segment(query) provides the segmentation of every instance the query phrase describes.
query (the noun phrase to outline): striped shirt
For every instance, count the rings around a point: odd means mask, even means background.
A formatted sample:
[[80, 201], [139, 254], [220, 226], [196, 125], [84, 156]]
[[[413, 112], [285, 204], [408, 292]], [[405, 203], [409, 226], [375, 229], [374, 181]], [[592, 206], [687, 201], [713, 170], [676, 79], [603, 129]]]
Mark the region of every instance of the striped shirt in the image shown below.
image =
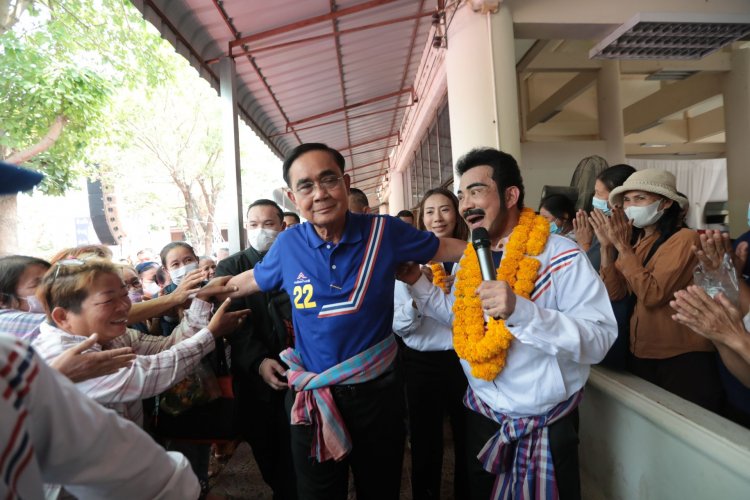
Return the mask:
[[[150, 336], [133, 329], [127, 329], [126, 333], [103, 346], [96, 344], [94, 350], [112, 349], [123, 347], [132, 347], [137, 356], [131, 367], [112, 374], [76, 383], [80, 391], [102, 404], [112, 409], [125, 418], [142, 426], [143, 420], [142, 399], [158, 395], [190, 374], [204, 356], [215, 348], [214, 337], [206, 327], [211, 309], [211, 304], [194, 298], [190, 308], [185, 313], [183, 320], [168, 337]], [[45, 361], [52, 360], [66, 350], [83, 341], [85, 337], [70, 334], [45, 322], [41, 327], [41, 332], [33, 345]]]
[[24, 341], [31, 342], [39, 335], [41, 323], [45, 321], [46, 317], [45, 313], [33, 313], [12, 309], [0, 309], [0, 333], [6, 333]]
[[102, 498], [121, 500], [136, 498], [159, 498], [163, 500], [193, 499], [198, 497], [200, 488], [187, 460], [180, 454], [166, 452], [143, 431], [81, 394], [70, 381], [40, 361], [28, 344], [0, 332], [0, 499], [44, 499], [42, 483], [60, 483], [77, 498], [85, 499]]

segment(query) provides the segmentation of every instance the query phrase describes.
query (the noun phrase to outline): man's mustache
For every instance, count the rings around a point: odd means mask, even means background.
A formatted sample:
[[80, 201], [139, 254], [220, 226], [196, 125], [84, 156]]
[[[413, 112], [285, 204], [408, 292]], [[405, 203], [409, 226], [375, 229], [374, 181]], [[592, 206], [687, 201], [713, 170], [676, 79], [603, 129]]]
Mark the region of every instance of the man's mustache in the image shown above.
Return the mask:
[[464, 219], [466, 219], [472, 216], [477, 215], [484, 216], [486, 215], [484, 210], [480, 208], [473, 208], [475, 209], [471, 209], [465, 210], [462, 214]]

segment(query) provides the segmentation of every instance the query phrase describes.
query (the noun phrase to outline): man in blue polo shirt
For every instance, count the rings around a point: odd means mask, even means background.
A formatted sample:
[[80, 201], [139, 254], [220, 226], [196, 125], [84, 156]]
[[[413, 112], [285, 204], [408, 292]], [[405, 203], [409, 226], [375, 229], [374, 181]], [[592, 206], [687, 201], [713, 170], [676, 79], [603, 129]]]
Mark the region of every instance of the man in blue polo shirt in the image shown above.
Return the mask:
[[283, 232], [263, 260], [252, 270], [236, 276], [230, 283], [240, 288], [239, 295], [284, 288], [292, 299], [296, 350], [287, 350], [281, 357], [290, 367], [287, 376], [291, 388], [287, 402], [291, 408], [292, 448], [300, 498], [346, 499], [349, 466], [353, 472], [358, 499], [395, 499], [399, 497], [404, 441], [404, 414], [402, 386], [393, 368], [397, 348], [392, 334], [393, 298], [395, 271], [401, 262], [459, 261], [466, 243], [452, 239], [438, 239], [432, 233], [419, 231], [396, 218], [369, 214], [354, 214], [348, 211], [349, 176], [344, 173], [345, 160], [340, 153], [323, 144], [309, 143], [296, 147], [284, 161], [283, 174], [290, 189], [288, 195], [308, 222]]

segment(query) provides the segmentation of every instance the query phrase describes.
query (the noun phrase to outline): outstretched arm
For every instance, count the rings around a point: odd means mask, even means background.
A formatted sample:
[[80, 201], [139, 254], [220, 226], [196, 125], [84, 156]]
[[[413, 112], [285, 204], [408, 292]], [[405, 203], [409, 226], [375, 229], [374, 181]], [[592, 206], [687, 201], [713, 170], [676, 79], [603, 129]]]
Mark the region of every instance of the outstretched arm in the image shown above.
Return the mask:
[[227, 284], [227, 286], [232, 286], [237, 287], [237, 290], [228, 295], [231, 298], [236, 298], [246, 296], [261, 291], [254, 277], [254, 270], [251, 269], [232, 277]]
[[465, 250], [467, 243], [465, 241], [453, 238], [439, 238], [440, 243], [437, 252], [431, 260], [438, 262], [459, 262]]

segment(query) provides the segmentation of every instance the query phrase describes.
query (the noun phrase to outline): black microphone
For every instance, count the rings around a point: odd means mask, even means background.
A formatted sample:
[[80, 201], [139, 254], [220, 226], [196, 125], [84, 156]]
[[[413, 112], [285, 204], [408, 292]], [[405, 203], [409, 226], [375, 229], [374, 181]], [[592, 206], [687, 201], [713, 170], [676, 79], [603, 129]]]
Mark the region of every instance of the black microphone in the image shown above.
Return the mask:
[[491, 244], [488, 232], [485, 228], [480, 227], [473, 230], [471, 237], [473, 246], [476, 251], [483, 280], [488, 281], [492, 281], [496, 280], [496, 273], [491, 251]]

